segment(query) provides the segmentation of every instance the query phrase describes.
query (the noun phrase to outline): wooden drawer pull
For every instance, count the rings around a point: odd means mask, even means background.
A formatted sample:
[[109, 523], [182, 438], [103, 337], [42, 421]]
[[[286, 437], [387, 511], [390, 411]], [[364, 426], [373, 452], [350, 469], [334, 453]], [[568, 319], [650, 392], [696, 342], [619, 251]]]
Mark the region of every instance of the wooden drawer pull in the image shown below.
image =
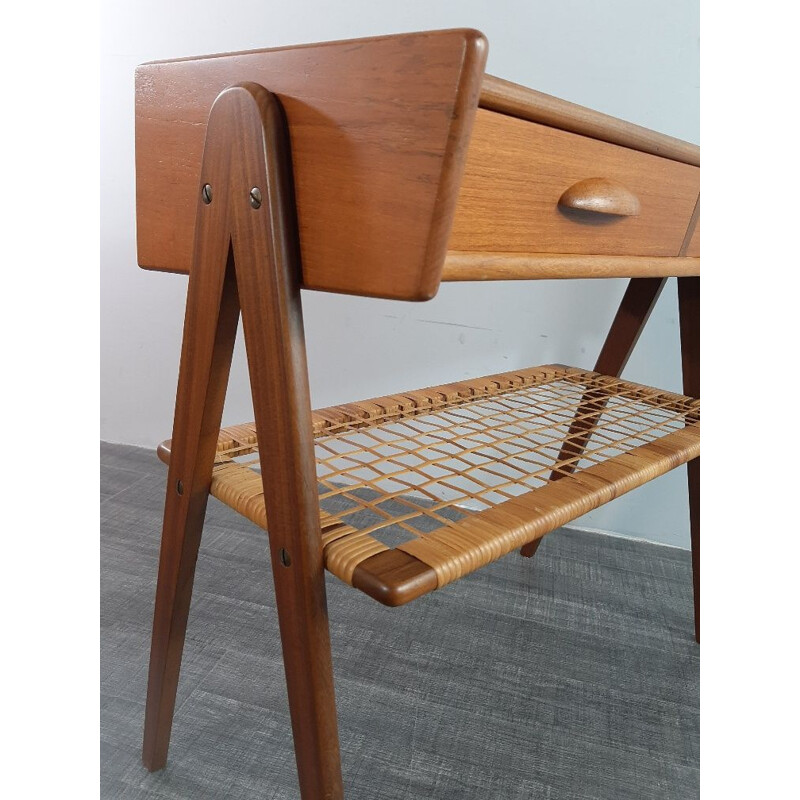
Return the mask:
[[592, 212], [602, 214], [620, 216], [637, 216], [640, 211], [640, 203], [637, 197], [631, 191], [621, 184], [605, 178], [588, 178], [572, 185], [562, 194], [558, 202], [559, 207]]

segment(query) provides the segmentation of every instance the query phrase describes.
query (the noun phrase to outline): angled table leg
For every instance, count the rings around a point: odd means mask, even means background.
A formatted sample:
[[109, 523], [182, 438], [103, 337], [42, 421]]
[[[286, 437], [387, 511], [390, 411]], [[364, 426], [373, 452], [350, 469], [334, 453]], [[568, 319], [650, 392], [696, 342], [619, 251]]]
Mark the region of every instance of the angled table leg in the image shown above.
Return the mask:
[[287, 127], [279, 101], [261, 87], [233, 88], [219, 98], [243, 124], [235, 145], [243, 153], [231, 180], [233, 243], [261, 464], [275, 589], [299, 780], [302, 800], [337, 800], [343, 796], [328, 621], [310, 399], [300, 293], [301, 272]]
[[[184, 495], [168, 500], [156, 611], [143, 759], [150, 770], [165, 764], [193, 572], [210, 480], [238, 313], [241, 308], [256, 421], [278, 613], [300, 788], [302, 800], [340, 800], [343, 796], [327, 611], [309, 391], [300, 296], [300, 257], [294, 202], [288, 132], [280, 101], [261, 86], [246, 83], [221, 92], [209, 116], [201, 177], [204, 201], [199, 204], [195, 249], [184, 338], [185, 370], [182, 362], [170, 472], [170, 487], [181, 478]], [[184, 377], [195, 358], [217, 378], [205, 382]], [[172, 523], [172, 514], [184, 513], [186, 489], [195, 500], [189, 526]], [[214, 291], [220, 292], [220, 314], [213, 315]], [[199, 463], [191, 477], [185, 470], [186, 463]], [[209, 356], [207, 339], [216, 343]]]
[[[197, 260], [189, 283], [166, 497], [152, 636], [143, 750], [144, 765], [151, 770], [161, 769], [166, 762], [196, 563], [200, 542], [239, 315], [239, 306], [228, 240], [218, 242], [215, 251], [206, 251], [206, 259]], [[216, 262], [222, 269], [208, 269]]]
[[[605, 375], [617, 377], [621, 375], [659, 297], [667, 279], [659, 278], [638, 278], [630, 280], [596, 363], [594, 371]], [[558, 460], [575, 459], [572, 463], [551, 474], [551, 480], [556, 480], [574, 471], [590, 437], [601, 416], [606, 401], [602, 398], [587, 393], [578, 409], [560, 451]], [[532, 558], [541, 543], [540, 537], [521, 548], [521, 555]]]
[[[685, 395], [700, 398], [700, 277], [684, 277], [678, 279], [678, 287], [683, 378], [683, 390]], [[696, 640], [700, 642], [700, 457], [687, 463], [693, 578], [695, 631]]]

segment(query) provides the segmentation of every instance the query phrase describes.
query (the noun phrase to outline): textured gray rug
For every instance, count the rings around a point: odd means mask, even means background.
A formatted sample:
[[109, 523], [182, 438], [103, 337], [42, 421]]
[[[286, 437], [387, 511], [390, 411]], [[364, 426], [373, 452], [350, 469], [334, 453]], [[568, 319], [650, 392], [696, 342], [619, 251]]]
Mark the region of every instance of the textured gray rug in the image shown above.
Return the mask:
[[[387, 609], [328, 575], [328, 595], [344, 777], [347, 800], [524, 800], [614, 800], [698, 797], [699, 791], [698, 647], [693, 640], [690, 557], [686, 551], [562, 529], [548, 536], [533, 561], [511, 556], [404, 608]], [[102, 798], [139, 799], [264, 798], [279, 800], [298, 797], [274, 601], [265, 534], [212, 498], [199, 559], [168, 767], [149, 775], [139, 760], [165, 471], [151, 450], [104, 444], [101, 448], [101, 780]]]

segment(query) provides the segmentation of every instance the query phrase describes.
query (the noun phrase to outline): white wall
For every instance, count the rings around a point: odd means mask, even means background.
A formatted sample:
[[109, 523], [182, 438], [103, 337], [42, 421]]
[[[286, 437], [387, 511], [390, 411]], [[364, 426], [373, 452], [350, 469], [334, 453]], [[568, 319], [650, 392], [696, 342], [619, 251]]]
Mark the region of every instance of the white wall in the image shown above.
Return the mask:
[[[104, 5], [102, 75], [101, 433], [105, 440], [152, 447], [170, 434], [187, 278], [144, 272], [136, 266], [134, 212], [134, 67], [147, 60], [436, 28], [474, 27], [488, 35], [490, 73], [693, 142], [698, 142], [699, 0], [654, 3], [637, 0], [469, 0], [378, 2], [371, 0], [352, 2], [236, 0], [122, 0]], [[519, 367], [556, 362], [591, 368], [625, 286], [623, 281], [443, 285], [435, 300], [417, 305], [304, 292], [313, 403], [316, 407]], [[681, 468], [585, 517], [578, 524], [682, 546], [689, 544], [685, 470]], [[681, 389], [675, 281], [670, 282], [624, 375], [630, 379], [677, 392]], [[224, 425], [253, 418], [241, 341], [232, 373]]]

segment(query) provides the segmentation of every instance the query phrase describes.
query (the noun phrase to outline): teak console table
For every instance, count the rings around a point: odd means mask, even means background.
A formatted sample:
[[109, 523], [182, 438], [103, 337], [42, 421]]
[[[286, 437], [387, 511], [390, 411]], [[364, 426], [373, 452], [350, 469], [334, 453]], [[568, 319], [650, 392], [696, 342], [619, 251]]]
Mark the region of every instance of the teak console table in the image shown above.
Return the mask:
[[[696, 634], [699, 639], [699, 148], [484, 74], [487, 40], [475, 30], [450, 30], [156, 62], [139, 67], [136, 76], [137, 259], [143, 268], [190, 274], [172, 439], [158, 449], [169, 467], [151, 653], [144, 739], [144, 764], [157, 771], [166, 761], [197, 554], [209, 492], [268, 531], [301, 795], [306, 800], [343, 797], [323, 569], [386, 605], [406, 604], [519, 548], [531, 557], [545, 533], [678, 466], [688, 462]], [[631, 279], [594, 370], [554, 365], [523, 369], [311, 411], [300, 288], [413, 301], [429, 300], [444, 281], [612, 277]], [[684, 396], [623, 381], [619, 376], [668, 276], [678, 276]], [[219, 430], [239, 313], [243, 322], [256, 422]]]

